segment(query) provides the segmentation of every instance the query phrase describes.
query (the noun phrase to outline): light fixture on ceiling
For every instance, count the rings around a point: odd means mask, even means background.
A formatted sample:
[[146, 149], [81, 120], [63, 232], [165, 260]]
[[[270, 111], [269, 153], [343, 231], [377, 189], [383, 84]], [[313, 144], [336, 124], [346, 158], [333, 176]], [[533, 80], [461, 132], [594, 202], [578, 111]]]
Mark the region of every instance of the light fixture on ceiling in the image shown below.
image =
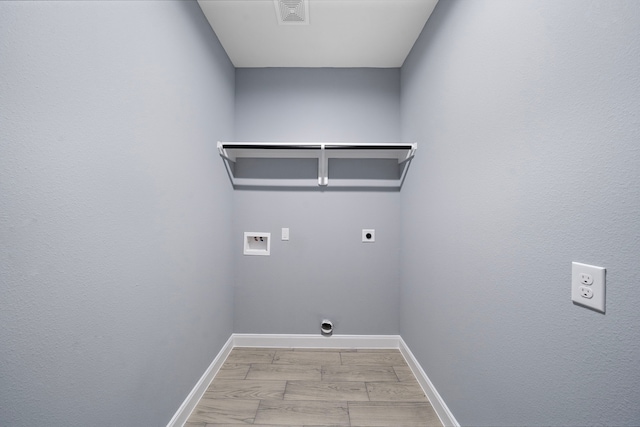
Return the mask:
[[280, 25], [309, 25], [309, 0], [274, 0], [277, 18]]

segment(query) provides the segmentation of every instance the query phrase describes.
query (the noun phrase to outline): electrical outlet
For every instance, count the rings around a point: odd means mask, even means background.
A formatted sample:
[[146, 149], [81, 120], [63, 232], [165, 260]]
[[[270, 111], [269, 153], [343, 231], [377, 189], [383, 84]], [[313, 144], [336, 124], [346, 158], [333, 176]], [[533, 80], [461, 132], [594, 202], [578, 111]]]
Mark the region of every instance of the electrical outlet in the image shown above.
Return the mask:
[[362, 242], [365, 243], [371, 243], [375, 242], [375, 229], [362, 229]]
[[579, 278], [580, 282], [584, 285], [589, 285], [593, 284], [593, 278], [590, 274], [586, 273], [580, 273]]
[[581, 297], [588, 299], [594, 298], [593, 297], [593, 290], [591, 287], [587, 286], [581, 286], [579, 289], [579, 293]]
[[605, 312], [606, 280], [606, 268], [574, 262], [572, 264], [572, 301], [577, 304], [584, 306], [603, 313]]

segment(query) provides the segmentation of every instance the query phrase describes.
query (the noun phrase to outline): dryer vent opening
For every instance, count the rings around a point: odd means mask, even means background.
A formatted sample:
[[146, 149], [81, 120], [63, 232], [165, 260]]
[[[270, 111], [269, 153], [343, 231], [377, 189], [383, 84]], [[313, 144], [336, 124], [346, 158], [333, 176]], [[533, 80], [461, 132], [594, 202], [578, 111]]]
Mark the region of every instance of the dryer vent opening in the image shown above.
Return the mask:
[[333, 323], [329, 320], [326, 319], [321, 321], [321, 331], [322, 335], [329, 336], [333, 333]]

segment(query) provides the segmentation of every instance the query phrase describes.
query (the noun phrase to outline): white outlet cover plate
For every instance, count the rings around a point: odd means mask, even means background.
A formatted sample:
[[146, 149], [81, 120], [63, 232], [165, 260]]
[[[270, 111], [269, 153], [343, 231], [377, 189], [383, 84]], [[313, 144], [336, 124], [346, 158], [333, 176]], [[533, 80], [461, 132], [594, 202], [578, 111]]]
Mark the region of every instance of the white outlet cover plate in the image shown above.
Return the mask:
[[[571, 293], [572, 301], [577, 304], [587, 307], [600, 312], [605, 313], [606, 283], [606, 268], [584, 264], [576, 262], [572, 262], [572, 274]], [[582, 296], [583, 292], [581, 292], [581, 287], [589, 287], [594, 295], [590, 298]], [[592, 277], [593, 283], [589, 285], [585, 285], [581, 279], [585, 273]]]
[[362, 242], [365, 243], [371, 243], [375, 242], [375, 229], [362, 229]]

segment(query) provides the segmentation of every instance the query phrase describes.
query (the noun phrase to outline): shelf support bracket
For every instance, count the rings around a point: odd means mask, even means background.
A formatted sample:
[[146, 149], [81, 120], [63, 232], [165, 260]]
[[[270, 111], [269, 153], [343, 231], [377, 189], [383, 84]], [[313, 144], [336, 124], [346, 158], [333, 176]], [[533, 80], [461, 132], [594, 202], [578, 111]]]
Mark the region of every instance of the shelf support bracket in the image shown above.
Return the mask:
[[407, 154], [407, 156], [397, 164], [401, 165], [411, 160], [412, 160], [415, 155], [415, 153], [417, 149], [417, 143], [412, 143], [411, 146], [411, 148]]
[[320, 153], [318, 167], [318, 186], [328, 186], [328, 160], [326, 154], [325, 148], [325, 144], [321, 142], [320, 147]]
[[225, 166], [226, 171], [233, 186], [237, 185], [236, 184], [235, 179], [232, 169], [231, 165], [234, 161], [227, 155], [226, 151], [222, 142], [218, 141], [217, 146], [219, 153], [219, 155], [223, 158], [223, 162]]
[[219, 141], [217, 144], [218, 152], [219, 150], [219, 155], [223, 158], [229, 161], [234, 162], [235, 160], [231, 158], [227, 155], [226, 151], [224, 148], [223, 143]]

